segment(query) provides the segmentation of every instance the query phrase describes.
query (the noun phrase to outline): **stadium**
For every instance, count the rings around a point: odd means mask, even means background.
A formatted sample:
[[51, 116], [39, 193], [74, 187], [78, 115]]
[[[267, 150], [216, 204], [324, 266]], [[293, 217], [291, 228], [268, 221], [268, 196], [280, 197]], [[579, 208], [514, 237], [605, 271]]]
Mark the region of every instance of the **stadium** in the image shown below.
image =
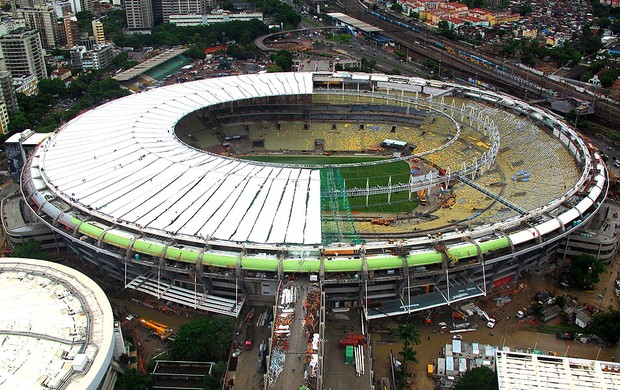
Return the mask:
[[281, 281], [296, 277], [319, 281], [330, 307], [363, 305], [368, 319], [427, 309], [486, 294], [488, 290], [553, 262], [560, 242], [594, 216], [607, 195], [607, 170], [597, 151], [557, 115], [501, 93], [445, 82], [398, 76], [339, 72], [335, 73], [278, 73], [226, 77], [173, 85], [119, 99], [80, 115], [43, 142], [27, 161], [20, 181], [24, 205], [78, 256], [97, 265], [101, 272], [123, 281], [126, 287], [194, 308], [237, 316], [246, 298], [272, 299]]

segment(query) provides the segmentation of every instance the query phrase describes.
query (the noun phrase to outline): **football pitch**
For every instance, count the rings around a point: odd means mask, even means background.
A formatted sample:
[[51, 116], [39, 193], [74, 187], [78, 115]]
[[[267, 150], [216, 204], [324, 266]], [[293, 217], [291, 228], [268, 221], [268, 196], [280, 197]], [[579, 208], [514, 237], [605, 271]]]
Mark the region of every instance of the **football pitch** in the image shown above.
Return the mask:
[[[338, 169], [347, 189], [386, 186], [390, 183], [394, 185], [401, 183], [408, 183], [410, 170], [409, 164], [404, 161], [394, 161], [382, 164], [363, 166], [336, 168], [323, 168], [327, 169]], [[414, 193], [409, 202], [407, 192], [391, 194], [391, 204], [388, 204], [388, 194], [369, 196], [368, 208], [365, 204], [367, 199], [363, 196], [349, 198], [351, 211], [364, 212], [382, 212], [387, 213], [410, 212], [418, 206], [417, 197]], [[285, 156], [280, 155], [274, 156], [264, 155], [243, 157], [248, 160], [286, 164], [299, 164], [320, 168], [327, 164], [338, 164], [355, 163], [371, 161], [387, 160], [383, 157], [367, 156], [300, 156], [289, 155]], [[329, 186], [329, 182], [321, 182], [322, 187]], [[322, 188], [322, 193], [328, 192], [330, 188]]]

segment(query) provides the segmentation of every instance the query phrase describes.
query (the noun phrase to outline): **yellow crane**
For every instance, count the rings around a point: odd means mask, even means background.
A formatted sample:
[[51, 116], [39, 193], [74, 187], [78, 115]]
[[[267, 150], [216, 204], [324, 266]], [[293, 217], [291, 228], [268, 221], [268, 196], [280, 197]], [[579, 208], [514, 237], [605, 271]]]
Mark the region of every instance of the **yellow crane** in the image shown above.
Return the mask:
[[165, 340], [169, 338], [172, 334], [173, 330], [165, 325], [152, 320], [146, 319], [141, 317], [138, 321], [146, 327], [152, 330], [159, 336], [161, 340]]

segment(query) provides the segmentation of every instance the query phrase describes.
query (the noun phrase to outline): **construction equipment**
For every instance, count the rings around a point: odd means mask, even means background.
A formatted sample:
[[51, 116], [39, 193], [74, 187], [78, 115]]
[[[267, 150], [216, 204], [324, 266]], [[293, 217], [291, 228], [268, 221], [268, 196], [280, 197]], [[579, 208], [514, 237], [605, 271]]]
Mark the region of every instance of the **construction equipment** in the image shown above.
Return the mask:
[[378, 219], [373, 219], [371, 220], [371, 224], [373, 225], [390, 226], [391, 224], [395, 222], [395, 218], [380, 218]]
[[421, 205], [427, 205], [428, 201], [428, 199], [426, 195], [426, 191], [423, 189], [418, 193], [419, 203]]
[[139, 318], [139, 322], [149, 329], [153, 331], [159, 336], [161, 340], [167, 340], [172, 334], [173, 330], [165, 325], [154, 321], [143, 318]]
[[245, 337], [245, 341], [244, 345], [246, 350], [250, 350], [253, 348], [254, 332], [254, 327], [250, 324], [249, 324], [246, 329]]

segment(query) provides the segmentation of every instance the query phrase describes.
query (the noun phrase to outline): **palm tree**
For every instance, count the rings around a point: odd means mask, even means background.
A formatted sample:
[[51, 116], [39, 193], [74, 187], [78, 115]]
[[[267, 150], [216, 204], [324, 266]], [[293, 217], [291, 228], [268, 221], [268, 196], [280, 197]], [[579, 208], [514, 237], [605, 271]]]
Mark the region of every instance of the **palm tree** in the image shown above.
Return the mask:
[[409, 323], [404, 324], [400, 325], [395, 335], [397, 340], [405, 345], [405, 349], [413, 344], [417, 345], [421, 344], [420, 333], [416, 325]]
[[407, 366], [409, 362], [417, 363], [416, 351], [412, 349], [412, 345], [418, 345], [421, 343], [419, 330], [414, 324], [406, 323], [407, 324], [400, 325], [395, 335], [396, 339], [400, 342], [404, 344], [402, 351], [399, 352], [403, 359], [403, 377], [407, 377]]

